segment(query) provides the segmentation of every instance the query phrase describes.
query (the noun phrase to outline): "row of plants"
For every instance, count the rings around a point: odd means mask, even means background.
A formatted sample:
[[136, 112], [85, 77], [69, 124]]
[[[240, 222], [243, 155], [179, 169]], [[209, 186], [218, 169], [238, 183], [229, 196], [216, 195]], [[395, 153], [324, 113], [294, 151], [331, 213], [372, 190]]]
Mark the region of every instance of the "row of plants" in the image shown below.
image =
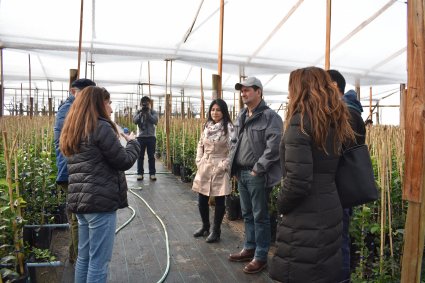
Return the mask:
[[[0, 143], [0, 226], [1, 234], [0, 254], [1, 276], [4, 281], [22, 276], [25, 272], [24, 264], [30, 257], [37, 258], [36, 254], [40, 254], [40, 250], [33, 250], [37, 243], [37, 238], [41, 233], [42, 228], [30, 229], [24, 229], [24, 225], [42, 225], [57, 222], [64, 219], [65, 194], [55, 183], [56, 175], [55, 154], [53, 140], [53, 119], [48, 117], [35, 117], [22, 116], [18, 117], [3, 117], [0, 121], [0, 129], [2, 136]], [[46, 228], [49, 233], [50, 228]]]

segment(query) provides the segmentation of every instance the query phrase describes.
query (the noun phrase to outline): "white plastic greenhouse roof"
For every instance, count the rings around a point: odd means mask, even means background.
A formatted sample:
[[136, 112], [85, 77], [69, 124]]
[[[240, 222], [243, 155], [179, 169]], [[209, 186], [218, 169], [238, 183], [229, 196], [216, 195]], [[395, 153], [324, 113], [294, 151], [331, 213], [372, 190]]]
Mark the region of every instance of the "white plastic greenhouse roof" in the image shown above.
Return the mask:
[[[150, 65], [150, 79], [152, 96], [162, 97], [165, 92], [166, 70], [166, 59], [172, 60], [172, 93], [177, 96], [183, 88], [186, 95], [195, 99], [200, 96], [201, 67], [203, 71], [204, 96], [211, 97], [212, 74], [217, 74], [219, 35], [220, 0], [153, 0], [91, 1], [85, 0], [84, 8], [81, 68], [80, 77], [89, 77], [92, 69], [96, 82], [110, 90], [114, 99], [127, 99], [133, 93], [148, 92], [148, 61]], [[271, 100], [282, 101], [286, 100], [288, 73], [297, 68], [315, 65], [324, 68], [326, 36], [326, 0], [226, 0], [224, 8], [223, 75], [224, 97], [233, 97], [235, 83], [239, 81], [239, 75], [256, 76], [263, 80], [265, 95]], [[0, 0], [0, 45], [3, 49], [3, 69], [6, 100], [20, 92], [21, 83], [24, 89], [29, 86], [29, 56], [31, 61], [31, 86], [45, 92], [49, 80], [54, 90], [68, 89], [69, 69], [77, 69], [77, 58], [81, 2], [77, 0]], [[350, 84], [364, 86], [405, 83], [407, 79], [406, 60], [407, 32], [407, 1], [369, 0], [332, 0], [331, 49], [330, 62], [331, 68], [340, 70]], [[94, 68], [86, 67], [86, 61], [94, 61]], [[53, 92], [57, 99], [61, 92]]]

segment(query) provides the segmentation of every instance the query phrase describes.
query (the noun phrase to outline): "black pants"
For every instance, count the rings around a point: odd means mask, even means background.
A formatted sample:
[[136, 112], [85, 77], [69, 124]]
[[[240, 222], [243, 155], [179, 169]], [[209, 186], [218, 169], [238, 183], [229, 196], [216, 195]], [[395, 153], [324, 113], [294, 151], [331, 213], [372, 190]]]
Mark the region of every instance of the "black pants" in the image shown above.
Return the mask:
[[[200, 206], [206, 206], [208, 207], [209, 196], [204, 195], [199, 193], [198, 196], [199, 207]], [[216, 196], [215, 199], [216, 206], [224, 206], [225, 204], [225, 196]]]
[[149, 169], [149, 174], [151, 175], [155, 175], [156, 171], [155, 166], [155, 157], [156, 137], [137, 137], [138, 142], [141, 146], [141, 150], [137, 163], [137, 174], [139, 175], [143, 175], [144, 173], [144, 161], [145, 151], [147, 150]]

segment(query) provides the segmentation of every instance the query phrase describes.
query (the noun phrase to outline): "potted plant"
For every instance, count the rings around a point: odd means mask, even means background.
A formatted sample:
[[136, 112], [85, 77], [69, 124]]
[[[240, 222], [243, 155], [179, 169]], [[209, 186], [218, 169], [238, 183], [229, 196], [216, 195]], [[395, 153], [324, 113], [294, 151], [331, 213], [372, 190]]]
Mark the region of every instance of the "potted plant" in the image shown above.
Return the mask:
[[230, 195], [226, 196], [225, 204], [226, 208], [226, 213], [228, 220], [232, 221], [243, 218], [242, 217], [240, 202], [240, 197], [239, 193], [237, 189], [237, 180], [234, 178], [231, 179], [232, 190]]

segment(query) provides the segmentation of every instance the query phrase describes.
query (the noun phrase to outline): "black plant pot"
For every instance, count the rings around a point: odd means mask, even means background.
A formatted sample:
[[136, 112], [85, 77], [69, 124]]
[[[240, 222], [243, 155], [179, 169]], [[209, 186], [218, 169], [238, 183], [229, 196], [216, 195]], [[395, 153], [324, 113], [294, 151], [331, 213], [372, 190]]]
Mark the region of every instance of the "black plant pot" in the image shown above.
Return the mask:
[[66, 212], [66, 204], [62, 204], [57, 207], [56, 214], [54, 215], [55, 219], [55, 223], [57, 224], [61, 224], [68, 223], [68, 220]]
[[192, 176], [192, 171], [191, 169], [187, 167], [181, 166], [180, 169], [180, 174], [182, 182], [186, 182], [184, 183], [190, 182], [192, 181], [191, 174]]
[[172, 166], [172, 172], [175, 176], [179, 176], [181, 175], [180, 170], [181, 165], [177, 163], [173, 163]]
[[241, 213], [240, 201], [240, 197], [239, 196], [229, 195], [228, 197], [227, 195], [225, 202], [226, 208], [226, 212], [228, 220], [233, 221], [242, 218]]
[[24, 243], [28, 243], [30, 246], [35, 247], [42, 249], [49, 249], [52, 237], [52, 230], [50, 227], [30, 228], [24, 227], [23, 232], [23, 237]]

